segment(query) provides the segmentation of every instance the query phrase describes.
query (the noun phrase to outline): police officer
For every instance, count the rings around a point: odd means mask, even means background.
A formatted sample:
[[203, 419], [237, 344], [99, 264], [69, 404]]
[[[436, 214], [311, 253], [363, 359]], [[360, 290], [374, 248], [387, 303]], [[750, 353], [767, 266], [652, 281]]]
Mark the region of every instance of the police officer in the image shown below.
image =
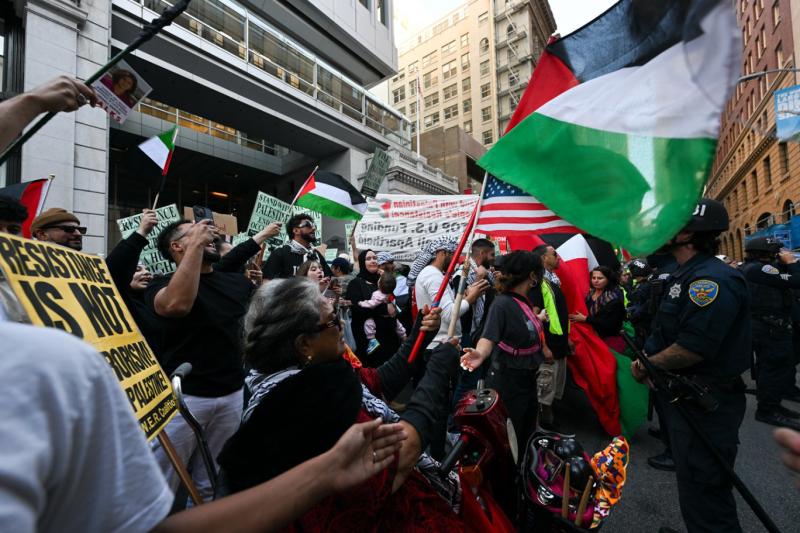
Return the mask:
[[[713, 444], [729, 464], [734, 465], [738, 442], [738, 431], [745, 413], [744, 384], [740, 376], [749, 366], [751, 339], [750, 318], [750, 298], [744, 276], [714, 257], [718, 249], [718, 235], [729, 227], [727, 212], [722, 204], [710, 199], [702, 199], [688, 224], [665, 245], [680, 266], [667, 280], [652, 332], [644, 348], [655, 366], [683, 376], [708, 388], [719, 406], [711, 411], [696, 403], [681, 400], [682, 407], [705, 431]], [[672, 403], [664, 402], [675, 464], [681, 512], [689, 533], [700, 531], [740, 532], [731, 479]], [[648, 376], [638, 359], [632, 363], [631, 372], [641, 382]]]
[[[759, 237], [749, 240], [745, 245], [746, 258], [742, 271], [749, 285], [751, 300], [753, 343], [758, 406], [755, 419], [771, 425], [787, 426], [800, 431], [799, 413], [783, 407], [781, 401], [794, 384], [795, 372], [793, 357], [792, 311], [794, 289], [800, 288], [800, 265], [791, 252], [780, 252], [780, 244], [772, 237]], [[787, 272], [782, 274], [776, 263], [785, 266]]]

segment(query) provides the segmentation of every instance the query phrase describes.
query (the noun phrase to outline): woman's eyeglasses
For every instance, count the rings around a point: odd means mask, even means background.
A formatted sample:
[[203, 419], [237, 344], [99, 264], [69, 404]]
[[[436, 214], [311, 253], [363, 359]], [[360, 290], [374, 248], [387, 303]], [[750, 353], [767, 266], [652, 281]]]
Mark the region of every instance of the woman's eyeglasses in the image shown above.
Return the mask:
[[316, 325], [316, 332], [321, 332], [331, 328], [337, 328], [340, 332], [342, 329], [342, 325], [340, 320], [337, 318], [324, 324]]

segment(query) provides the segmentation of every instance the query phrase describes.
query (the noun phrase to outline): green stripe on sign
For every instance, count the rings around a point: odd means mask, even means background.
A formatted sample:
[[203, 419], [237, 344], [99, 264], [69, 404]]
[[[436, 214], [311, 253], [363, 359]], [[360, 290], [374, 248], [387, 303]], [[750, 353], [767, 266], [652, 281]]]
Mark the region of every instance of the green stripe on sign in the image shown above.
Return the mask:
[[479, 162], [480, 166], [499, 178], [532, 194], [558, 215], [588, 233], [623, 246], [634, 255], [642, 255], [652, 252], [676, 234], [687, 222], [701, 193], [714, 155], [717, 140], [708, 138], [679, 139], [639, 136], [610, 132], [563, 122], [535, 112], [501, 138]]
[[311, 193], [307, 193], [297, 200], [296, 205], [301, 206], [320, 213], [334, 218], [350, 220], [360, 220], [363, 215], [359, 212], [327, 198], [321, 197]]

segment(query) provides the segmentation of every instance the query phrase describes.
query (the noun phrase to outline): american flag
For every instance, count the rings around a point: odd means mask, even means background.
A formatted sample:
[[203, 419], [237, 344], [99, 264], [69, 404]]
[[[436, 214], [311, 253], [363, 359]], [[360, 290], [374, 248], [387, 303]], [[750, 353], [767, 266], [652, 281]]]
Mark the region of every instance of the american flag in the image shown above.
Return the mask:
[[580, 230], [556, 215], [534, 197], [516, 187], [489, 175], [487, 179], [485, 190], [475, 229], [475, 232], [495, 236], [505, 236], [517, 234], [580, 233]]

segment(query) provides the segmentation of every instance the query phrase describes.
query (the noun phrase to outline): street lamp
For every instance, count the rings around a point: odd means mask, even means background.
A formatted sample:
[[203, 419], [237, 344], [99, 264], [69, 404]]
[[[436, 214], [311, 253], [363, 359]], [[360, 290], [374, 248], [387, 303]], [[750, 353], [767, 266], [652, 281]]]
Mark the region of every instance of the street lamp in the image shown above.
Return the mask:
[[796, 68], [780, 68], [778, 69], [772, 69], [753, 73], [739, 78], [737, 83], [741, 83], [763, 76], [765, 76], [771, 73], [786, 72], [790, 72], [795, 73], [800, 72], [800, 69]]

